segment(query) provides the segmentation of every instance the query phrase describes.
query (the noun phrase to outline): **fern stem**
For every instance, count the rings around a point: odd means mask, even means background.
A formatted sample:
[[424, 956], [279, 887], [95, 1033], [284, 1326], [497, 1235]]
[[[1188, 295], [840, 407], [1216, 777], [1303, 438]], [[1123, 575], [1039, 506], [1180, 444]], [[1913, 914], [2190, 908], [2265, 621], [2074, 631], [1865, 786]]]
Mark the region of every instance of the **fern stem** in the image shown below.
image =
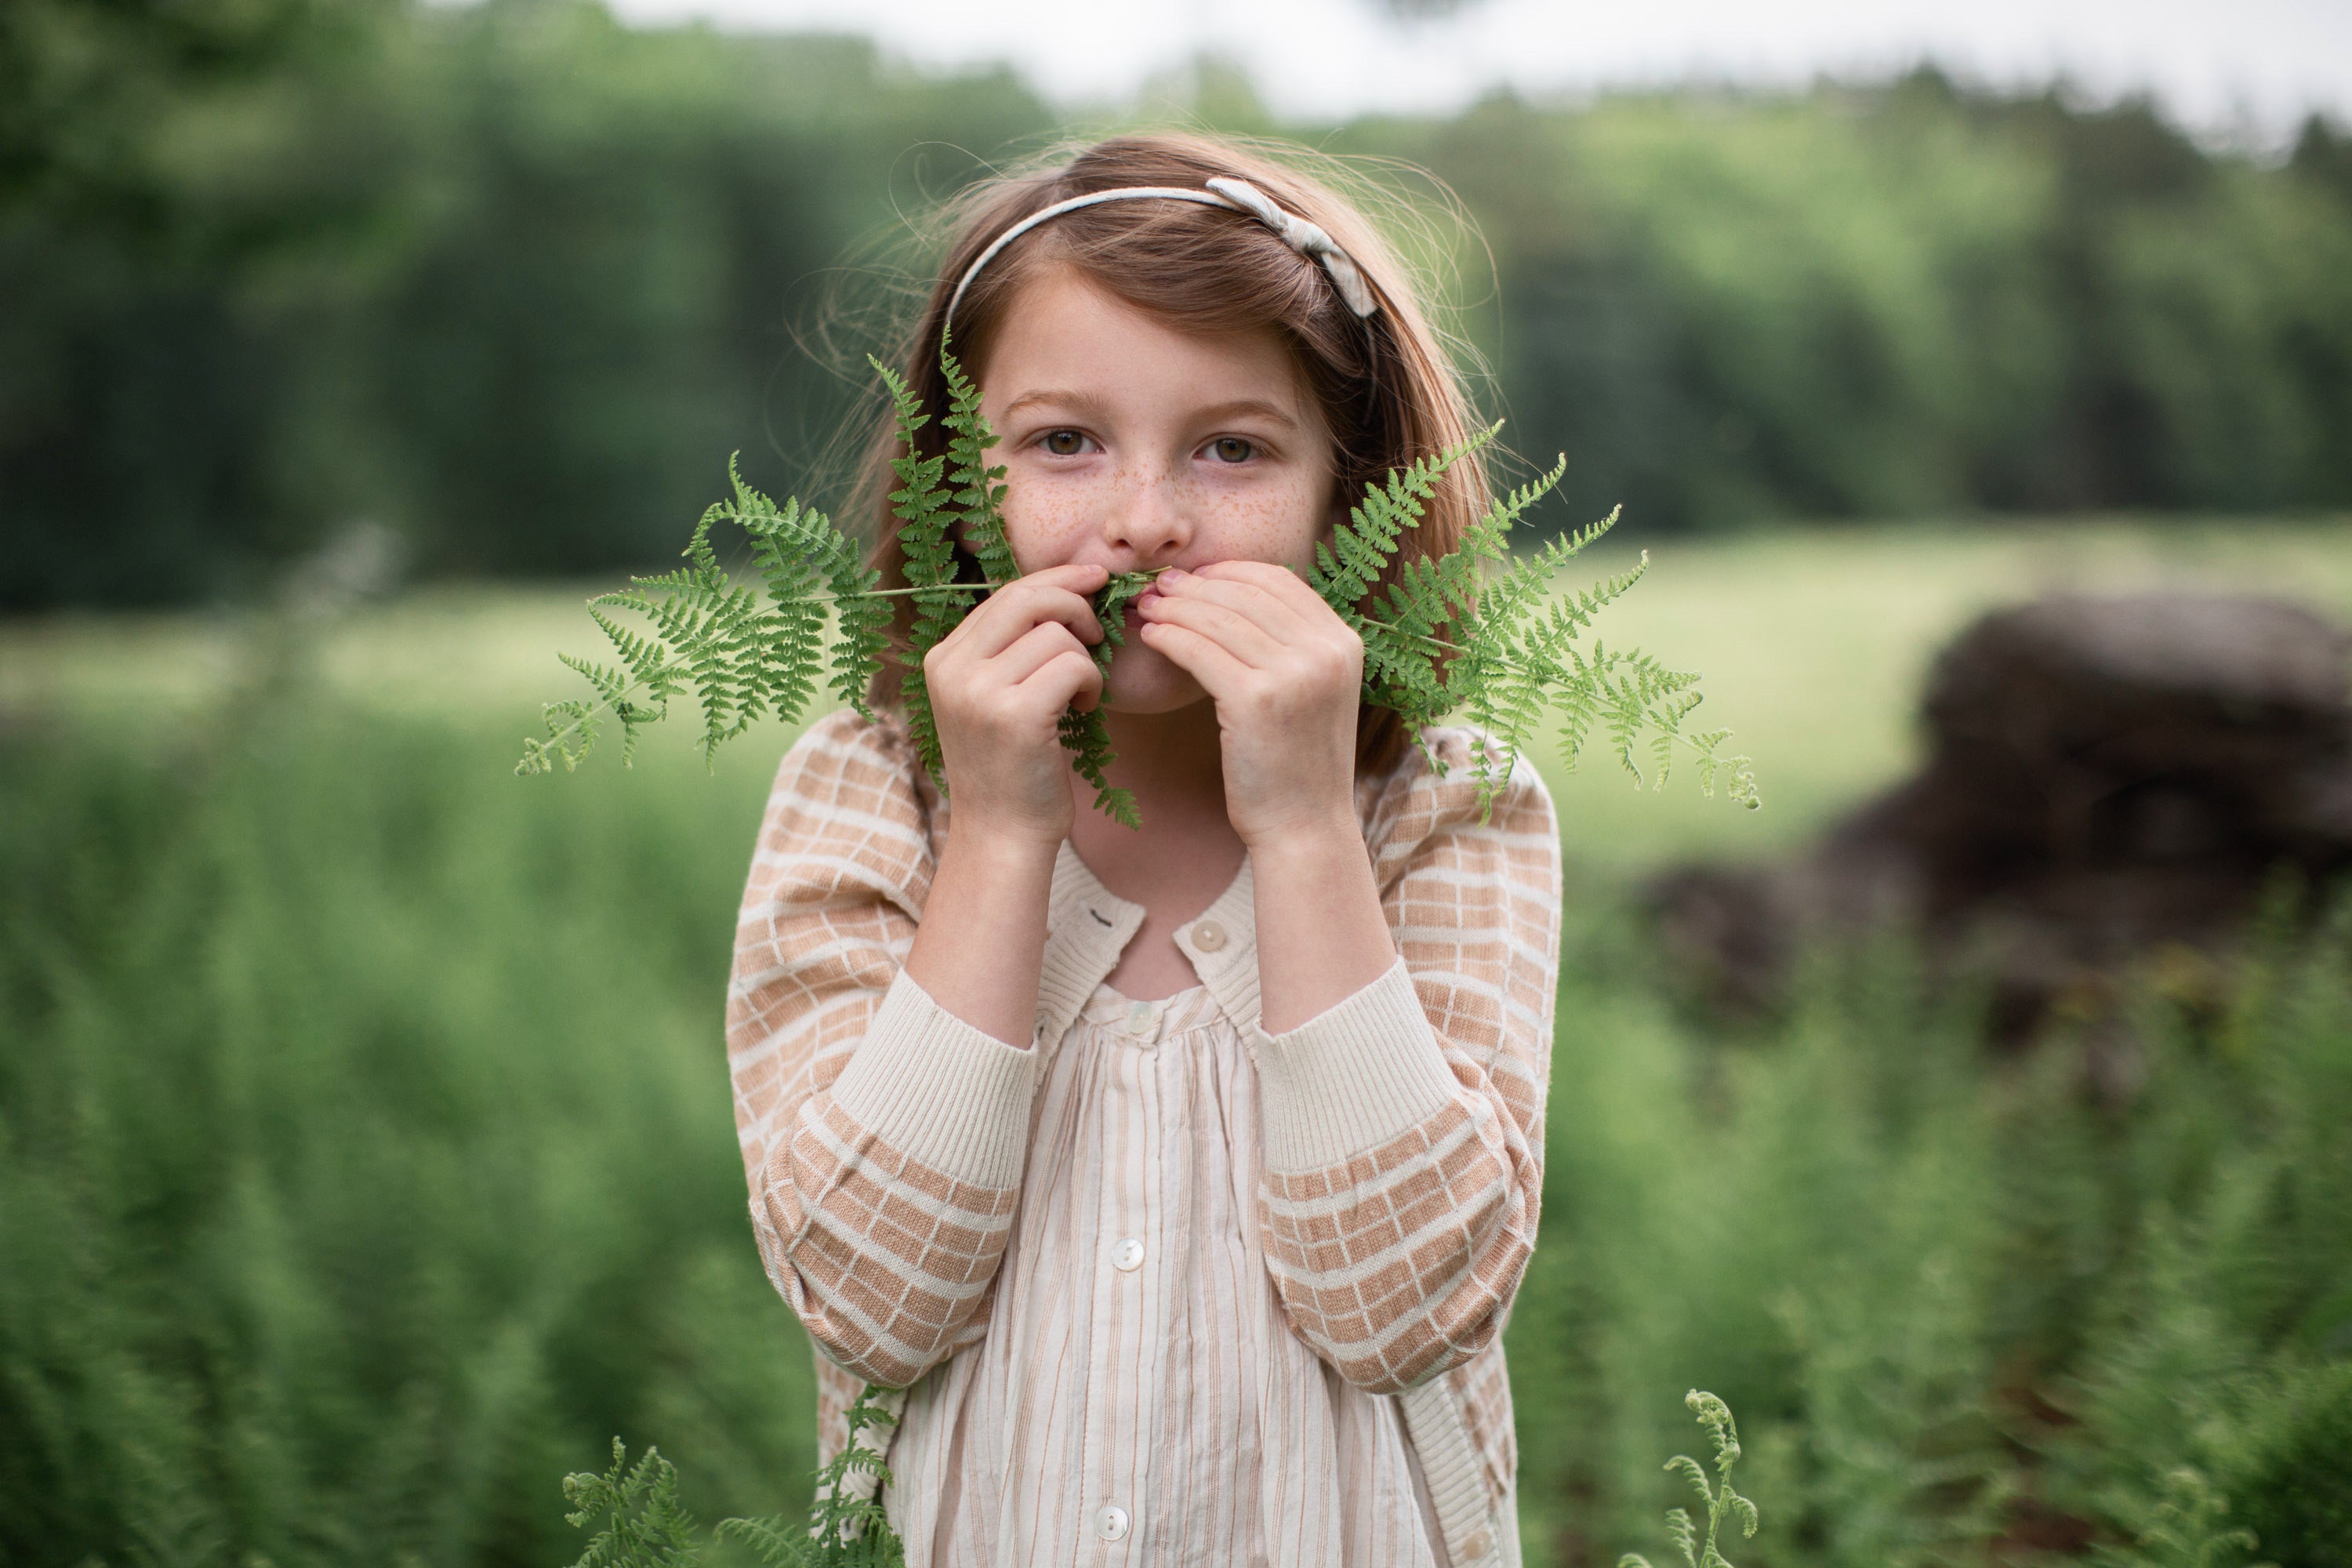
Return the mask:
[[541, 748], [538, 754], [544, 757], [550, 749], [560, 749], [560, 743], [591, 720], [614, 710], [631, 695], [646, 684], [641, 680], [634, 680], [616, 696], [603, 702], [581, 714], [569, 723], [535, 742]]
[[[632, 680], [617, 696], [598, 704], [560, 729], [537, 741], [541, 757], [553, 752], [560, 755], [562, 742], [580, 731], [583, 723], [614, 710], [646, 685], [644, 679]], [[958, 583], [886, 589], [866, 589], [853, 595], [841, 595], [839, 598], [870, 599], [926, 594], [966, 593], [982, 594], [991, 591], [992, 584]], [[1170, 567], [1146, 569], [1130, 574], [1155, 578]]]
[[[1388, 635], [1404, 637], [1435, 650], [1450, 653], [1472, 652], [1444, 639], [1405, 631], [1391, 625], [1382, 628]], [[1673, 742], [1679, 743], [1695, 756], [1706, 757], [1715, 754], [1706, 747], [1701, 745], [1676, 729], [1662, 729], [1658, 731]], [[1489, 668], [1523, 676], [1534, 675], [1540, 679], [1544, 673], [1515, 661], [1496, 659]]]
[[[1462, 646], [1441, 638], [1404, 631], [1391, 625], [1382, 628], [1387, 635], [1406, 637], [1423, 646], [1442, 652], [1458, 654], [1476, 651], [1475, 647], [1466, 649]], [[1542, 675], [1541, 671], [1514, 661], [1497, 659], [1491, 662], [1490, 668], [1506, 672], [1521, 675]]]
[[[958, 583], [930, 584], [897, 588], [881, 588], [864, 590], [854, 595], [842, 595], [845, 597], [874, 598], [927, 594], [964, 593], [981, 594], [989, 593], [996, 585], [982, 583]], [[1162, 567], [1143, 570], [1131, 574], [1154, 577], [1171, 568]]]

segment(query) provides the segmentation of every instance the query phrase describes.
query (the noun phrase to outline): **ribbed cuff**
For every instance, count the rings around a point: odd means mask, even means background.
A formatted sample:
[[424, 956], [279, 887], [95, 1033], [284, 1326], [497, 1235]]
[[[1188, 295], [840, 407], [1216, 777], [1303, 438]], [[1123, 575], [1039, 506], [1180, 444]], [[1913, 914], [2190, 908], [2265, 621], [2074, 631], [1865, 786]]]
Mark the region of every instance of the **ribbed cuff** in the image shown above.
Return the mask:
[[1290, 1032], [1263, 1037], [1255, 1052], [1261, 1092], [1265, 1162], [1269, 1170], [1297, 1173], [1338, 1164], [1398, 1136], [1434, 1113], [1451, 1100], [1458, 1088], [1401, 959], [1373, 983]]
[[954, 1180], [1002, 1189], [1017, 1184], [1024, 1161], [1039, 1053], [1006, 1045], [950, 1014], [901, 970], [832, 1091], [838, 1107], [899, 1152]]

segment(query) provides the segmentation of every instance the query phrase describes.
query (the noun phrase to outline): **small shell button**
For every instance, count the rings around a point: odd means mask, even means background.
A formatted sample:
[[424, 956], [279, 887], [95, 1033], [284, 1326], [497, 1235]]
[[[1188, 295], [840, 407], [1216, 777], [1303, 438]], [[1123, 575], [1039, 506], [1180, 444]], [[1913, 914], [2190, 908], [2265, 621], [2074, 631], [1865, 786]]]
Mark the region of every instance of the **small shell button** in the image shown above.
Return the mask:
[[1098, 1510], [1094, 1521], [1096, 1533], [1102, 1541], [1114, 1542], [1122, 1540], [1129, 1533], [1129, 1519], [1126, 1510], [1116, 1505], [1108, 1505]]
[[1111, 1260], [1116, 1268], [1122, 1271], [1131, 1272], [1141, 1266], [1146, 1249], [1139, 1238], [1128, 1237], [1116, 1242], [1111, 1250]]
[[1212, 953], [1221, 951], [1227, 943], [1228, 934], [1221, 923], [1212, 921], [1203, 921], [1194, 926], [1192, 933], [1194, 945], [1202, 952]]

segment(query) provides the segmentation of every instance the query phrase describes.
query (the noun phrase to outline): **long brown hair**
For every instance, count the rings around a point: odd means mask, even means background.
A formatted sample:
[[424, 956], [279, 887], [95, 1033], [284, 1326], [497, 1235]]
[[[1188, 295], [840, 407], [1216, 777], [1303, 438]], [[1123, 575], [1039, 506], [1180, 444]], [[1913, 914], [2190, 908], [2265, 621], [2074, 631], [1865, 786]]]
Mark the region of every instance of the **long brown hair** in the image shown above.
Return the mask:
[[[1220, 333], [1273, 329], [1289, 347], [1334, 439], [1337, 495], [1349, 500], [1388, 472], [1461, 440], [1471, 426], [1463, 386], [1396, 256], [1354, 206], [1322, 181], [1240, 144], [1189, 132], [1125, 134], [1041, 158], [1034, 166], [981, 182], [956, 198], [947, 215], [952, 236], [923, 310], [895, 359], [933, 420], [919, 435], [926, 458], [943, 450], [946, 391], [938, 356], [949, 299], [971, 261], [1003, 231], [1051, 204], [1099, 190], [1139, 185], [1200, 187], [1213, 175], [1238, 175], [1333, 236], [1374, 289], [1381, 309], [1368, 319], [1353, 316], [1318, 262], [1300, 255], [1257, 219], [1229, 210], [1181, 201], [1108, 203], [1056, 216], [1015, 241], [971, 282], [957, 310], [952, 347], [961, 362], [978, 372], [1013, 296], [1044, 268], [1067, 266], [1109, 294], [1181, 331]], [[1487, 473], [1475, 454], [1452, 467], [1390, 567], [1448, 553], [1489, 502]], [[899, 445], [886, 409], [867, 451], [851, 515], [873, 518], [877, 542], [870, 559], [888, 588], [908, 585], [888, 497]], [[1362, 773], [1392, 766], [1409, 740], [1395, 712], [1368, 705], [1359, 710], [1357, 769]], [[898, 701], [913, 617], [910, 598], [894, 600], [893, 651], [873, 686], [877, 706]], [[982, 581], [977, 561], [959, 552], [963, 580]]]

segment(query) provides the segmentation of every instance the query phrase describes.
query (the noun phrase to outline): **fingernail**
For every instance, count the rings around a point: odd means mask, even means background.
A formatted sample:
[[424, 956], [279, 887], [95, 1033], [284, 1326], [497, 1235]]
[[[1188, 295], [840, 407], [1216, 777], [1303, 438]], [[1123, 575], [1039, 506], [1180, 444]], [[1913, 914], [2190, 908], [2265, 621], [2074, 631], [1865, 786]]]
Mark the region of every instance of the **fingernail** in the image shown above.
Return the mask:
[[1165, 582], [1181, 579], [1187, 575], [1183, 569], [1180, 567], [1171, 567], [1164, 570], [1160, 576], [1160, 581]]

